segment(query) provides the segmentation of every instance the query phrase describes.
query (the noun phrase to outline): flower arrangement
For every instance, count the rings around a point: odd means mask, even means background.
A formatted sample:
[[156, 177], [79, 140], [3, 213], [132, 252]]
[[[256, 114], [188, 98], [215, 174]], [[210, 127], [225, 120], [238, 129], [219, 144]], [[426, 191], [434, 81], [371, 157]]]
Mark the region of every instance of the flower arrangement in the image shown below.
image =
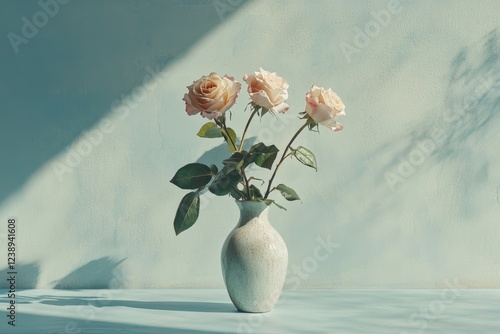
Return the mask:
[[[253, 118], [257, 115], [261, 117], [267, 114], [278, 115], [287, 112], [289, 107], [286, 101], [288, 97], [288, 83], [276, 74], [262, 69], [251, 75], [244, 75], [243, 79], [248, 85], [247, 91], [251, 100], [246, 107], [250, 106], [251, 112], [239, 140], [234, 130], [227, 126], [226, 114], [236, 101], [242, 85], [227, 74], [222, 77], [213, 72], [193, 82], [184, 96], [187, 114], [191, 116], [199, 114], [210, 121], [202, 126], [197, 135], [203, 138], [223, 138], [227, 144], [231, 155], [222, 162], [223, 167], [220, 171], [215, 164], [209, 166], [199, 163], [190, 163], [179, 169], [170, 182], [183, 189], [194, 190], [183, 197], [177, 210], [174, 221], [174, 228], [177, 235], [191, 227], [198, 219], [200, 204], [200, 192], [207, 187], [210, 192], [219, 196], [229, 195], [240, 201], [258, 201], [284, 208], [268, 197], [276, 190], [288, 201], [300, 200], [298, 194], [291, 188], [282, 184], [273, 187], [273, 181], [280, 167], [287, 158], [294, 157], [304, 165], [317, 169], [316, 158], [311, 151], [301, 146], [292, 147], [293, 142], [305, 128], [318, 131], [318, 124], [336, 131], [342, 130], [343, 125], [337, 122], [338, 117], [345, 115], [345, 107], [339, 96], [334, 91], [313, 85], [306, 95], [304, 112], [299, 113], [299, 118], [304, 122], [295, 133], [283, 151], [278, 162], [274, 164], [279, 152], [275, 145], [267, 145], [261, 142], [255, 144], [247, 151], [243, 149], [246, 136]], [[253, 164], [273, 172], [263, 192], [252, 181], [262, 181], [246, 174], [246, 168]]]

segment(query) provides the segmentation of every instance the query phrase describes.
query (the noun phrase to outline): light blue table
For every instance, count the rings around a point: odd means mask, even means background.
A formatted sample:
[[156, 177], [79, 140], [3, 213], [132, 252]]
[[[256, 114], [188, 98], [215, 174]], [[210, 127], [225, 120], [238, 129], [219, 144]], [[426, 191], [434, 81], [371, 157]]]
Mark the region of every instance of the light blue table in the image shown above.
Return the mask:
[[319, 290], [288, 290], [284, 292], [275, 310], [265, 314], [249, 314], [237, 312], [231, 303], [225, 290], [134, 290], [26, 290], [18, 292], [16, 308], [16, 327], [8, 326], [6, 290], [1, 290], [0, 309], [0, 333], [58, 333], [96, 333], [103, 334], [122, 333], [177, 333], [181, 334], [194, 333], [369, 333], [399, 334], [422, 333], [451, 333], [470, 334], [483, 333], [500, 334], [500, 290]]

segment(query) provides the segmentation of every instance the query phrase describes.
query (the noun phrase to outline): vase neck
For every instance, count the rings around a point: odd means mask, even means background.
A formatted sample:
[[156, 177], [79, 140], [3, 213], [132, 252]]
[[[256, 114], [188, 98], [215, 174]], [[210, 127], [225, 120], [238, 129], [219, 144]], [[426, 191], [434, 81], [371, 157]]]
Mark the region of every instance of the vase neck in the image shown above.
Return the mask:
[[240, 219], [237, 227], [243, 226], [255, 218], [259, 218], [258, 221], [264, 223], [268, 222], [268, 216], [269, 206], [262, 202], [250, 201], [236, 201], [237, 204], [240, 210]]

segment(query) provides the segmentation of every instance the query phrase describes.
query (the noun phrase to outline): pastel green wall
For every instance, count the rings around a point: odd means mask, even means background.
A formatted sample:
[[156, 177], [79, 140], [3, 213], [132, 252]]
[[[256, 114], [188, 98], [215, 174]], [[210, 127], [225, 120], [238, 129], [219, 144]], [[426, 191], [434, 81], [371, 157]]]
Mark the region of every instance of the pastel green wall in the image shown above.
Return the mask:
[[[288, 81], [290, 114], [277, 119], [266, 117], [251, 126], [252, 138], [283, 147], [300, 123], [294, 116], [304, 108], [304, 96], [312, 84], [330, 87], [340, 95], [347, 106], [343, 132], [304, 133], [297, 142], [316, 152], [319, 167], [317, 173], [290, 160], [276, 179], [294, 187], [304, 203], [287, 203], [288, 212], [273, 209], [270, 218], [289, 246], [290, 260], [288, 287], [440, 287], [452, 282], [464, 287], [500, 287], [500, 199], [499, 106], [500, 76], [498, 15], [499, 1], [380, 1], [362, 2], [340, 1], [74, 1], [59, 5], [58, 12], [15, 52], [7, 33], [22, 35], [23, 17], [30, 19], [42, 8], [34, 1], [4, 1], [0, 3], [0, 27], [3, 38], [0, 47], [0, 128], [1, 156], [0, 219], [5, 222], [12, 216], [18, 219], [18, 260], [22, 287], [117, 287], [132, 288], [223, 287], [219, 260], [221, 245], [238, 218], [238, 210], [230, 198], [203, 197], [201, 217], [193, 228], [176, 237], [171, 223], [183, 192], [168, 182], [179, 167], [193, 161], [211, 162], [225, 155], [223, 143], [198, 138], [194, 135], [206, 119], [186, 116], [182, 98], [188, 84], [210, 71], [240, 77], [261, 67], [278, 73]], [[241, 132], [248, 113], [242, 112], [249, 99], [243, 90], [232, 112], [232, 127]], [[330, 241], [334, 244], [328, 257], [319, 259], [317, 249]], [[5, 226], [0, 229], [1, 249], [5, 249]]]

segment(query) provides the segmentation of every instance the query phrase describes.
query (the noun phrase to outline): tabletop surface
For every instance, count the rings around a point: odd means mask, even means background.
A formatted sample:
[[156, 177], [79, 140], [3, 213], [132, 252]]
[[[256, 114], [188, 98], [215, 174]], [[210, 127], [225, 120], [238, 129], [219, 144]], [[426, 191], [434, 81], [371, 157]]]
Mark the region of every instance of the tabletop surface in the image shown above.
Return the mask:
[[196, 333], [382, 333], [408, 334], [413, 333], [456, 333], [465, 334], [488, 333], [500, 334], [500, 290], [473, 290], [446, 288], [425, 290], [352, 290], [348, 289], [330, 290], [285, 290], [272, 313], [250, 314], [236, 311], [225, 290], [212, 289], [172, 290], [149, 289], [105, 290], [24, 290], [16, 292], [16, 327], [9, 325], [8, 309], [10, 300], [6, 290], [1, 290], [0, 307], [0, 333], [39, 333], [56, 334], [98, 333], [102, 334], [123, 333], [177, 333], [181, 334]]

